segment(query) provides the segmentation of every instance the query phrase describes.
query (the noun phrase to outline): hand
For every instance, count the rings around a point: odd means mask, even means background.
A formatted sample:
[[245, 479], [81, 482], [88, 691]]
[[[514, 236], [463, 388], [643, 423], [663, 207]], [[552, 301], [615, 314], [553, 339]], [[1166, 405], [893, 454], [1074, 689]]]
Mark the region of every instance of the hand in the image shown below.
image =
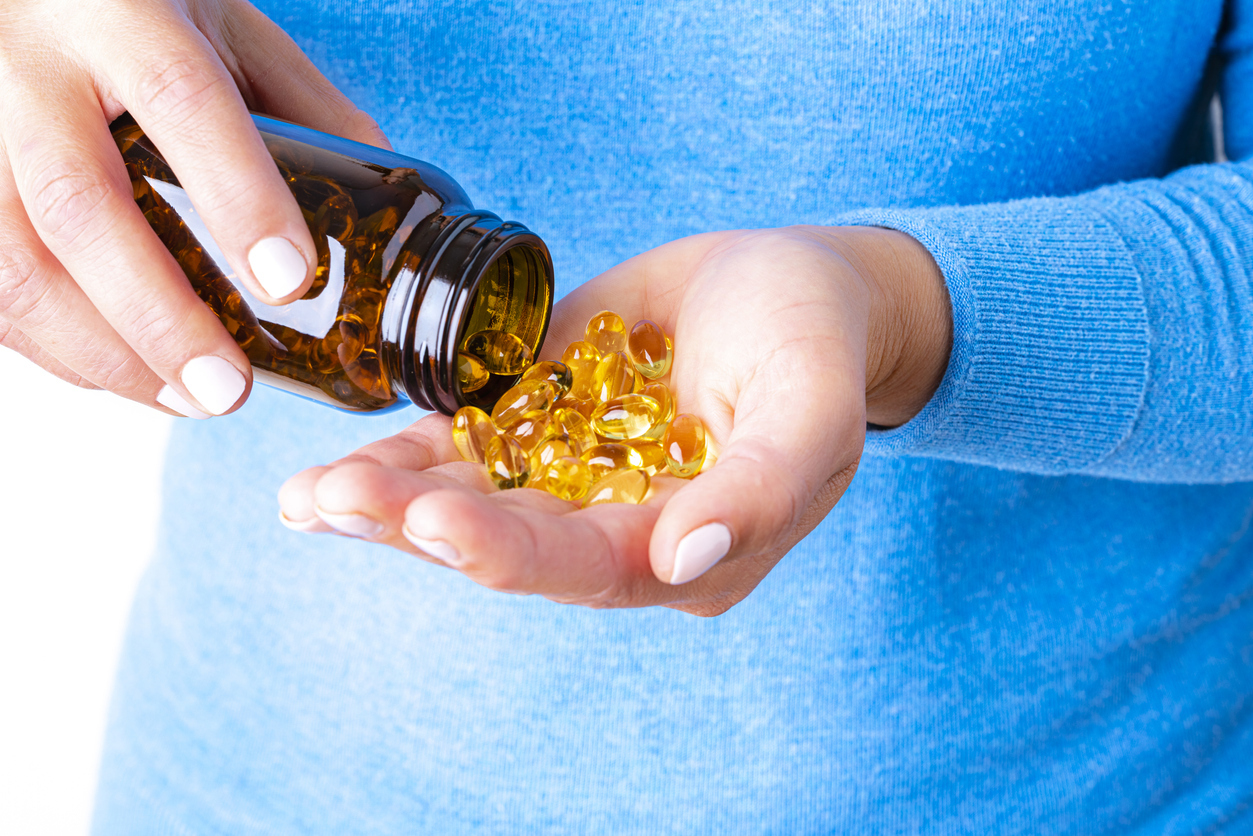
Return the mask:
[[132, 188], [107, 125], [128, 109], [165, 155], [236, 272], [260, 300], [276, 305], [297, 299], [310, 287], [317, 255], [297, 205], [250, 120], [248, 108], [377, 145], [387, 145], [377, 126], [332, 86], [279, 28], [244, 0], [6, 0], [0, 28], [0, 341], [55, 374], [86, 388], [103, 388], [148, 405], [198, 417], [230, 411], [246, 397], [253, 376], [247, 359], [149, 227], [132, 198]]
[[930, 399], [946, 368], [952, 328], [947, 294], [938, 269], [925, 249], [906, 235], [879, 229], [807, 228], [708, 234], [673, 242], [630, 260], [582, 286], [558, 305], [543, 357], [557, 357], [595, 312], [608, 307], [628, 321], [651, 318], [673, 336], [675, 352], [670, 382], [680, 411], [702, 416], [720, 453], [715, 465], [690, 481], [658, 476], [651, 497], [642, 505], [600, 505], [581, 510], [540, 490], [494, 491], [481, 465], [461, 462], [451, 442], [449, 418], [429, 415], [397, 435], [370, 445], [330, 466], [312, 468], [290, 479], [280, 492], [281, 511], [289, 526], [307, 531], [341, 530], [456, 568], [481, 584], [500, 590], [543, 595], [557, 601], [603, 607], [663, 605], [702, 615], [717, 615], [744, 598], [783, 556], [829, 512], [851, 482], [863, 448], [866, 422], [892, 426], [910, 419]]

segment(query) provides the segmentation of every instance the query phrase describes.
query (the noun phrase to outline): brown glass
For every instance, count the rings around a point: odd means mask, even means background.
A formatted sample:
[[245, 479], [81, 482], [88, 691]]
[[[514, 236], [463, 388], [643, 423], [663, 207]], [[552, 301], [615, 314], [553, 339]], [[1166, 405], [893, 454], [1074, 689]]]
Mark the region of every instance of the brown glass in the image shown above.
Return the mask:
[[537, 353], [551, 314], [553, 278], [551, 258], [543, 242], [523, 226], [473, 208], [463, 190], [441, 170], [420, 161], [269, 118], [254, 115], [255, 124], [303, 212], [317, 248], [318, 266], [313, 287], [298, 301], [278, 307], [261, 304], [236, 277], [161, 154], [129, 115], [123, 115], [111, 127], [133, 185], [134, 197], [152, 228], [180, 264], [198, 295], [215, 312], [249, 358], [258, 381], [352, 412], [379, 412], [412, 403], [449, 414], [468, 404], [489, 410], [518, 377], [495, 375], [482, 389], [462, 394], [457, 375], [457, 352], [467, 336], [485, 328], [509, 331]]

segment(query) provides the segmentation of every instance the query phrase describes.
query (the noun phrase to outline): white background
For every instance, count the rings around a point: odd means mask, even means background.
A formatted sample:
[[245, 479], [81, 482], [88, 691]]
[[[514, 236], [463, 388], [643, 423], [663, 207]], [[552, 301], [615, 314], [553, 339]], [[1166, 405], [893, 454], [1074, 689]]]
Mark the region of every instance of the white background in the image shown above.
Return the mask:
[[0, 660], [0, 834], [7, 836], [80, 836], [87, 832], [112, 680], [132, 593], [153, 549], [159, 502], [160, 465], [172, 418], [104, 392], [80, 390], [52, 377], [9, 350], [0, 349]]

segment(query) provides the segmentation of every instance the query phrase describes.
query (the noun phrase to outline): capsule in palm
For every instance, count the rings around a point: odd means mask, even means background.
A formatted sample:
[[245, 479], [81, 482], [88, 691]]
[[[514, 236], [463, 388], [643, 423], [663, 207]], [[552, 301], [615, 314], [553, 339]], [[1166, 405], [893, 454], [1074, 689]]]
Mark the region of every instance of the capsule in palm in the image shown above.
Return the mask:
[[606, 503], [621, 503], [638, 504], [643, 501], [649, 490], [650, 478], [644, 471], [637, 469], [630, 469], [612, 473], [597, 481], [588, 491], [583, 503], [585, 507]]
[[573, 381], [573, 377], [570, 367], [563, 362], [553, 361], [541, 361], [530, 367], [522, 376], [521, 380], [539, 380], [546, 381], [553, 385], [556, 396], [560, 400], [570, 391]]
[[484, 363], [476, 356], [463, 352], [458, 353], [458, 380], [461, 392], [468, 394], [482, 388], [490, 380], [490, 375]]
[[537, 410], [548, 411], [555, 401], [552, 385], [545, 381], [523, 381], [506, 391], [494, 407], [490, 416], [499, 429], [508, 429], [526, 414]]
[[661, 406], [650, 397], [640, 394], [628, 394], [614, 398], [599, 405], [593, 413], [591, 423], [592, 429], [599, 435], [605, 438], [615, 440], [624, 440], [642, 437], [653, 428], [660, 418]]
[[455, 446], [463, 459], [472, 462], [483, 462], [485, 450], [489, 441], [499, 434], [498, 429], [489, 416], [482, 410], [472, 406], [467, 406], [458, 410], [453, 417], [452, 435]]
[[681, 478], [691, 478], [699, 472], [705, 460], [707, 448], [705, 426], [699, 417], [689, 414], [679, 414], [671, 421], [663, 443], [667, 461], [668, 468], [672, 474]]
[[507, 332], [495, 330], [483, 330], [470, 335], [464, 342], [462, 351], [478, 358], [489, 372], [493, 374], [509, 375], [520, 374], [532, 363], [533, 356], [529, 347], [516, 336]]
[[581, 455], [587, 450], [595, 446], [598, 442], [596, 435], [589, 422], [580, 411], [572, 409], [562, 408], [554, 411], [555, 433], [565, 437], [576, 455]]
[[535, 410], [525, 414], [504, 433], [517, 441], [529, 456], [540, 443], [555, 433], [554, 419], [551, 413], [543, 410]]
[[490, 479], [498, 489], [504, 490], [524, 487], [529, 481], [531, 474], [529, 457], [516, 440], [507, 436], [499, 435], [489, 441], [486, 447], [484, 457]]
[[571, 371], [573, 381], [568, 395], [580, 399], [591, 398], [597, 369], [602, 358], [601, 352], [592, 344], [580, 340], [570, 344], [563, 353], [562, 361]]
[[543, 471], [543, 487], [551, 494], [566, 501], [577, 501], [586, 495], [592, 484], [591, 470], [585, 461], [573, 456], [562, 456], [547, 464]]
[[627, 333], [624, 321], [618, 314], [611, 311], [602, 311], [590, 319], [586, 327], [584, 340], [593, 345], [604, 355], [620, 351], [626, 348], [627, 342]]
[[559, 458], [578, 455], [564, 437], [550, 437], [539, 443], [531, 453], [531, 464], [533, 474], [542, 474], [547, 466]]
[[642, 467], [643, 460], [639, 452], [624, 444], [610, 442], [596, 445], [584, 452], [581, 457], [590, 466], [594, 480], [599, 480], [612, 471], [628, 469], [636, 469]]
[[640, 468], [651, 476], [667, 471], [667, 462], [664, 449], [660, 441], [640, 438], [621, 442], [636, 451], [641, 456], [641, 463]]
[[598, 403], [604, 403], [620, 396], [633, 393], [640, 388], [640, 378], [629, 358], [622, 352], [614, 352], [603, 357], [596, 370], [593, 382], [592, 396]]
[[647, 379], [652, 380], [664, 376], [670, 369], [673, 353], [671, 341], [660, 326], [650, 320], [645, 319], [637, 322], [633, 327], [628, 337], [627, 344], [628, 353], [640, 374]]

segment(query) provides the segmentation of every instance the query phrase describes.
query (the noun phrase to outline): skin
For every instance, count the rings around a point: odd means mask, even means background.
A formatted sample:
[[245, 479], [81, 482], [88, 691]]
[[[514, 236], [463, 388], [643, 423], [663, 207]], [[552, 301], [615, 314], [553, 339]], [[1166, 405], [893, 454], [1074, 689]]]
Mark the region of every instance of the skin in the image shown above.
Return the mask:
[[[480, 465], [462, 462], [451, 441], [449, 418], [433, 414], [330, 465], [308, 469], [286, 482], [278, 497], [287, 523], [311, 532], [332, 532], [319, 518], [379, 529], [368, 539], [459, 570], [485, 587], [593, 607], [667, 606], [701, 616], [719, 615], [747, 596], [783, 556], [829, 513], [853, 479], [863, 448], [866, 423], [895, 427], [916, 415], [934, 393], [947, 365], [952, 330], [950, 306], [942, 276], [927, 250], [907, 235], [882, 229], [793, 227], [784, 229], [711, 233], [675, 241], [627, 261], [587, 283], [558, 304], [543, 356], [555, 359], [597, 310], [616, 309], [628, 323], [649, 317], [673, 335], [675, 347], [671, 383], [680, 411], [701, 415], [718, 452], [717, 464], [689, 482], [660, 477], [643, 505], [600, 505], [581, 510], [540, 490], [495, 491]], [[685, 584], [671, 585], [676, 549], [682, 536], [710, 522], [723, 522], [733, 535], [729, 553], [708, 572]], [[457, 558], [441, 560], [411, 544], [411, 536], [451, 546]]]
[[[149, 227], [131, 197], [131, 186], [107, 125], [128, 109], [165, 155], [236, 272], [260, 300], [276, 304], [298, 299], [312, 283], [313, 243], [298, 208], [249, 119], [249, 108], [386, 148], [387, 142], [375, 124], [320, 74], [285, 33], [250, 5], [232, 0], [4, 0], [0, 24], [0, 345], [16, 350], [55, 375], [86, 388], [102, 388], [169, 413], [154, 399], [167, 384], [190, 405], [212, 413], [181, 384], [180, 371], [195, 357], [219, 357], [235, 368], [247, 383], [231, 411], [245, 400], [253, 380], [248, 360], [219, 321], [194, 293], [183, 273]], [[304, 257], [307, 272], [301, 285], [281, 298], [268, 295], [253, 276], [247, 255], [257, 241], [284, 238]]]

